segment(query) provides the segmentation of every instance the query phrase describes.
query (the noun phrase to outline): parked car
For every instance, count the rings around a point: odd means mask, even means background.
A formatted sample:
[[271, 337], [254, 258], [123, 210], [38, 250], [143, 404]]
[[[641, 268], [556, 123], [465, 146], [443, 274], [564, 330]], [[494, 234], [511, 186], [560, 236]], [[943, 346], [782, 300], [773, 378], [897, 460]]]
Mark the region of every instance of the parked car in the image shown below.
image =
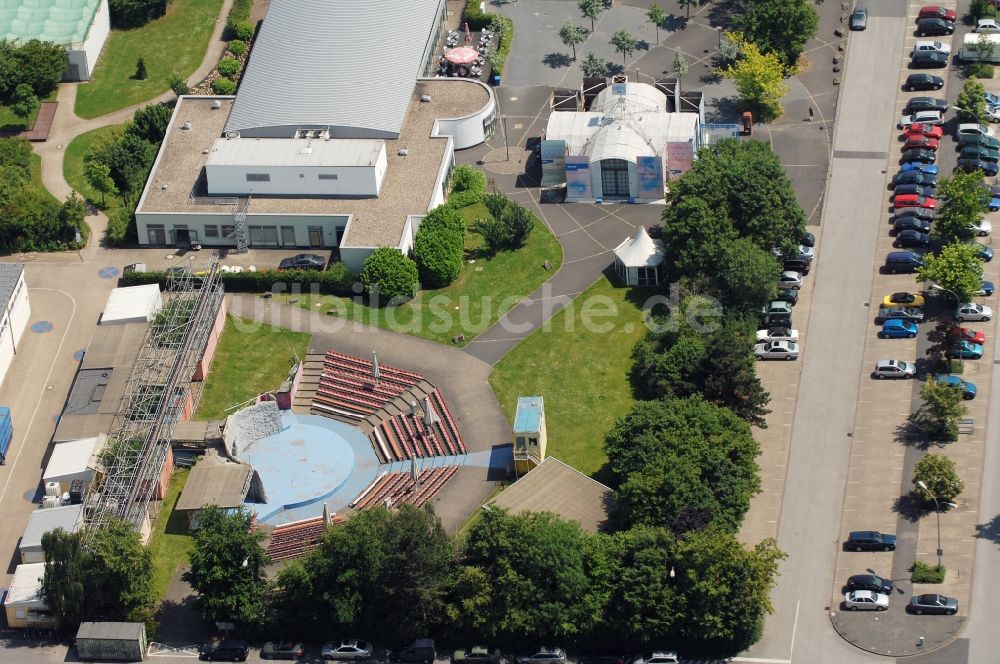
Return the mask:
[[990, 262], [994, 255], [994, 250], [990, 247], [981, 243], [977, 242], [973, 242], [972, 245], [977, 247], [978, 252], [978, 256], [982, 261], [986, 262]]
[[958, 142], [959, 146], [972, 145], [977, 145], [991, 149], [1000, 149], [1000, 139], [995, 138], [984, 134], [972, 133], [958, 134]]
[[[897, 124], [898, 128], [903, 130], [915, 124], [920, 124], [941, 125], [944, 121], [941, 112], [936, 110], [923, 110], [910, 113], [912, 114], [903, 115]], [[918, 76], [930, 76], [922, 74]]]
[[883, 266], [883, 271], [889, 273], [912, 273], [924, 265], [923, 256], [917, 252], [909, 251], [896, 251], [888, 253]]
[[929, 234], [913, 230], [902, 230], [897, 233], [893, 246], [901, 248], [904, 247], [927, 247], [930, 243], [930, 238]]
[[918, 11], [917, 20], [929, 18], [937, 18], [953, 22], [957, 19], [957, 15], [956, 11], [940, 6], [934, 5], [929, 6], [924, 6]]
[[1000, 32], [1000, 22], [991, 18], [982, 18], [977, 21], [974, 31], [977, 33], [996, 33]]
[[792, 306], [787, 302], [779, 300], [774, 300], [761, 309], [761, 314], [765, 315], [770, 314], [783, 314], [792, 315]]
[[932, 40], [918, 40], [914, 45], [914, 47], [911, 52], [911, 56], [916, 53], [925, 51], [932, 52], [938, 52], [948, 54], [951, 52], [951, 45], [940, 41]]
[[541, 647], [537, 652], [531, 655], [517, 658], [518, 664], [547, 664], [552, 663], [565, 664], [566, 658], [564, 650], [560, 648]]
[[933, 186], [926, 186], [914, 184], [903, 184], [896, 187], [891, 198], [901, 195], [921, 195], [929, 197], [933, 197], [936, 196], [937, 188]]
[[390, 653], [389, 660], [396, 662], [419, 662], [425, 664], [431, 664], [437, 657], [434, 639], [423, 638], [421, 639], [416, 639], [413, 643], [402, 650], [397, 652]]
[[931, 163], [935, 162], [937, 157], [935, 151], [926, 149], [905, 149], [901, 154], [900, 159], [900, 163], [907, 162], [918, 162]]
[[958, 610], [958, 603], [957, 599], [937, 594], [925, 594], [912, 597], [908, 609], [912, 612], [918, 614], [937, 614], [954, 615]]
[[200, 649], [199, 654], [199, 659], [206, 661], [222, 661], [243, 662], [247, 659], [249, 652], [249, 646], [247, 642], [243, 640], [224, 640], [222, 641], [204, 644]]
[[679, 659], [677, 653], [672, 651], [658, 651], [656, 652], [636, 655], [630, 660], [629, 664], [679, 664]]
[[261, 659], [270, 659], [275, 660], [280, 659], [297, 660], [304, 656], [305, 649], [302, 643], [296, 642], [268, 641], [264, 645], [260, 652]]
[[773, 359], [794, 360], [798, 358], [799, 352], [798, 343], [790, 341], [768, 341], [755, 344], [754, 351], [757, 359], [762, 360]]
[[923, 308], [925, 305], [925, 299], [923, 295], [906, 292], [895, 292], [884, 297], [882, 305], [884, 307], [903, 306], [915, 308]]
[[929, 233], [931, 224], [927, 221], [916, 217], [904, 217], [896, 219], [893, 223], [892, 233], [897, 234], [904, 231], [910, 230], [925, 234]]
[[810, 247], [814, 247], [816, 239], [814, 234], [808, 231], [804, 231], [801, 236], [799, 241], [802, 246]]
[[962, 391], [963, 399], [968, 400], [974, 399], [977, 393], [976, 385], [957, 376], [949, 374], [938, 374], [933, 377], [936, 382], [943, 383], [956, 387]]
[[[938, 178], [934, 175], [926, 174], [915, 171], [899, 171], [892, 179], [891, 184], [894, 188], [904, 185], [914, 185], [930, 187], [936, 187]], [[924, 126], [922, 125], [912, 125], [912, 127]]]
[[315, 254], [306, 254], [304, 253], [283, 259], [279, 264], [278, 270], [296, 269], [317, 270], [323, 270], [325, 266], [325, 261], [322, 257]]
[[1000, 96], [988, 92], [984, 92], [984, 100], [987, 106], [996, 106], [1000, 105]]
[[992, 106], [987, 106], [984, 110], [984, 117], [992, 123], [996, 123], [1000, 122], [1000, 107]]
[[790, 288], [786, 289], [778, 289], [775, 299], [786, 302], [794, 306], [798, 302], [799, 294], [798, 289]]
[[893, 222], [906, 218], [915, 218], [929, 222], [933, 221], [937, 218], [936, 211], [919, 208], [904, 208], [893, 211]]
[[956, 307], [955, 312], [956, 320], [960, 323], [966, 321], [989, 321], [992, 317], [992, 311], [989, 306], [977, 303], [961, 303]]
[[914, 338], [917, 336], [919, 329], [915, 323], [894, 319], [883, 322], [881, 329], [878, 334], [879, 338], [885, 339], [896, 338]]
[[886, 594], [891, 594], [894, 588], [892, 580], [880, 577], [874, 574], [860, 574], [851, 576], [848, 580], [847, 586], [848, 590], [868, 590], [874, 592]]
[[979, 145], [969, 144], [960, 146], [959, 155], [960, 159], [980, 160], [992, 162], [1000, 161], [1000, 151]]
[[946, 99], [936, 98], [925, 96], [915, 96], [908, 100], [905, 107], [905, 112], [910, 113], [914, 113], [918, 111], [937, 111], [943, 114], [951, 107]]
[[758, 330], [756, 334], [756, 342], [781, 341], [786, 341], [797, 342], [799, 337], [798, 331], [794, 329], [775, 327], [767, 329]]
[[911, 57], [910, 67], [919, 69], [948, 67], [950, 58], [950, 54], [945, 52], [924, 50], [915, 52]]
[[902, 149], [921, 148], [936, 151], [939, 147], [939, 140], [922, 134], [909, 133], [904, 133], [904, 141], [901, 147]]
[[803, 278], [801, 272], [790, 271], [786, 270], [781, 273], [778, 282], [778, 288], [794, 288], [796, 289], [801, 288]]
[[877, 361], [872, 376], [877, 379], [909, 379], [915, 376], [916, 371], [916, 367], [914, 363], [894, 359]]
[[986, 280], [982, 280], [980, 289], [973, 293], [978, 296], [992, 296], [995, 290], [993, 282]]
[[973, 172], [980, 171], [987, 176], [996, 176], [999, 170], [997, 162], [975, 159], [959, 158], [955, 170], [956, 171]]
[[893, 208], [918, 207], [932, 210], [937, 208], [937, 203], [936, 199], [927, 196], [911, 195], [899, 195], [894, 198], [893, 203]]
[[984, 332], [975, 330], [957, 325], [953, 325], [948, 332], [949, 336], [956, 340], [966, 340], [973, 343], [984, 344], [985, 342], [985, 336]]
[[799, 272], [804, 275], [810, 272], [812, 260], [805, 258], [791, 258], [783, 260], [782, 265], [782, 271], [790, 271]]
[[761, 317], [761, 329], [782, 328], [792, 328], [793, 326], [791, 314], [769, 314]]
[[939, 76], [923, 73], [915, 73], [907, 76], [902, 89], [909, 91], [919, 91], [938, 90], [944, 87], [944, 79]]
[[358, 661], [369, 659], [373, 653], [373, 645], [368, 641], [357, 639], [346, 639], [338, 641], [330, 641], [323, 644], [321, 651], [322, 657], [326, 660], [335, 660]]
[[921, 323], [924, 319], [924, 313], [921, 309], [917, 308], [902, 306], [896, 306], [884, 307], [880, 307], [874, 321], [878, 324], [891, 320], [900, 320], [915, 323]]
[[995, 131], [991, 128], [985, 125], [978, 123], [960, 123], [956, 131], [956, 136], [960, 137], [964, 135], [967, 136], [988, 136], [993, 138], [997, 138]]
[[479, 645], [454, 651], [452, 658], [453, 664], [500, 664], [501, 660], [501, 652], [497, 649]]
[[977, 236], [982, 237], [989, 236], [992, 231], [992, 223], [986, 220], [981, 219], [968, 228], [969, 232]]
[[938, 18], [926, 18], [917, 20], [916, 32], [918, 36], [941, 36], [953, 34], [955, 27], [953, 22]]
[[903, 133], [904, 138], [915, 135], [921, 135], [937, 139], [941, 139], [943, 136], [943, 127], [939, 125], [925, 125], [918, 123], [909, 126]]
[[983, 345], [977, 344], [962, 340], [957, 342], [950, 347], [948, 355], [953, 358], [979, 360], [983, 355]]
[[926, 164], [918, 162], [908, 162], [900, 165], [900, 171], [916, 171], [923, 174], [936, 175], [939, 173], [939, 167], [935, 164]]
[[844, 602], [846, 608], [853, 611], [862, 610], [872, 610], [883, 611], [887, 609], [889, 605], [889, 599], [886, 594], [874, 592], [867, 590], [856, 590], [845, 593]]
[[850, 18], [849, 25], [850, 30], [855, 31], [861, 31], [865, 30], [867, 26], [868, 14], [867, 9], [863, 7], [856, 7], [852, 13]]
[[856, 551], [894, 551], [896, 547], [896, 536], [891, 534], [884, 534], [877, 531], [852, 531], [849, 536], [844, 548]]

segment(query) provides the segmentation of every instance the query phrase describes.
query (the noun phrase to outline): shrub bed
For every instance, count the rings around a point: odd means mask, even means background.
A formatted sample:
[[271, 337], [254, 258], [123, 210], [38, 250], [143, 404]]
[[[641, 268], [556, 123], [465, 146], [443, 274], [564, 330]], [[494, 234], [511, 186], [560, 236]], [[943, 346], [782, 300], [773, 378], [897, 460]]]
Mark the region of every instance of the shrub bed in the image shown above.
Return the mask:
[[500, 44], [497, 52], [498, 56], [493, 72], [497, 74], [501, 74], [511, 47], [514, 31], [513, 20], [501, 14], [480, 11], [480, 0], [466, 0], [464, 11], [464, 22], [468, 23], [470, 30], [480, 30], [491, 27], [500, 33]]
[[[347, 296], [358, 294], [353, 288], [359, 277], [349, 271], [344, 263], [334, 263], [327, 271], [301, 270], [262, 270], [255, 272], [244, 271], [239, 273], [223, 272], [219, 273], [219, 279], [227, 292], [258, 293], [274, 291], [277, 284], [279, 293], [283, 289], [287, 290], [293, 285], [300, 285], [302, 292], [309, 292], [315, 283], [318, 293]], [[129, 286], [156, 283], [165, 286], [168, 274], [162, 271], [128, 272], [120, 278], [119, 286]]]
[[920, 561], [915, 561], [911, 569], [911, 579], [913, 583], [925, 583], [938, 584], [943, 583], [945, 576], [946, 570], [944, 566], [931, 565]]

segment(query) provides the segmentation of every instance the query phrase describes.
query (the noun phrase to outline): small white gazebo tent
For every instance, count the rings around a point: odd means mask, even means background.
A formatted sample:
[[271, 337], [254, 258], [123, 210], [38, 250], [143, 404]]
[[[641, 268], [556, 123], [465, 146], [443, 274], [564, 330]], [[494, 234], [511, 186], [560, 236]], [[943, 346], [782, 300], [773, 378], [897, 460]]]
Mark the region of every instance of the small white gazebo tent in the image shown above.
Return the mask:
[[639, 227], [634, 237], [627, 238], [614, 249], [615, 259], [615, 271], [628, 286], [653, 286], [658, 285], [663, 277], [663, 244], [661, 240], [655, 240], [650, 237], [644, 227]]

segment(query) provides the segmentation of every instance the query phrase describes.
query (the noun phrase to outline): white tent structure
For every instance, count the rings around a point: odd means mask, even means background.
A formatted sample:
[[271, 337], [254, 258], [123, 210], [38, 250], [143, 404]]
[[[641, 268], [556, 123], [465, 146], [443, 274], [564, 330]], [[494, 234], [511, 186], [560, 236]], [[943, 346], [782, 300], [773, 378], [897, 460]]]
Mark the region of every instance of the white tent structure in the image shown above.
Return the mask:
[[615, 259], [615, 271], [628, 286], [653, 286], [658, 285], [663, 277], [663, 268], [664, 258], [662, 241], [652, 239], [644, 227], [640, 226], [635, 235], [626, 239], [614, 249]]
[[119, 324], [151, 321], [162, 306], [162, 301], [159, 284], [148, 284], [137, 286], [116, 288], [110, 293], [100, 324]]
[[55, 445], [43, 475], [43, 482], [47, 488], [50, 483], [57, 483], [59, 486], [57, 496], [69, 491], [72, 481], [78, 479], [83, 481], [85, 485], [93, 479], [98, 463], [98, 456], [103, 448], [107, 437], [102, 433], [100, 436], [61, 443]]

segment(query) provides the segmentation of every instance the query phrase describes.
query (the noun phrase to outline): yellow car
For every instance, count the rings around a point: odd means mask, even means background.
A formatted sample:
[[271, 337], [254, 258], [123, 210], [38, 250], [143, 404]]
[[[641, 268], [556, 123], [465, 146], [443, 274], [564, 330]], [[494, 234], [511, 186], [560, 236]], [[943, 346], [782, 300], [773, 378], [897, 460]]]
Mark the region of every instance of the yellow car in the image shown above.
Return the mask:
[[922, 295], [906, 292], [897, 292], [890, 295], [886, 295], [883, 300], [882, 306], [886, 307], [899, 306], [903, 306], [919, 308], [923, 308], [925, 304], [925, 299]]

